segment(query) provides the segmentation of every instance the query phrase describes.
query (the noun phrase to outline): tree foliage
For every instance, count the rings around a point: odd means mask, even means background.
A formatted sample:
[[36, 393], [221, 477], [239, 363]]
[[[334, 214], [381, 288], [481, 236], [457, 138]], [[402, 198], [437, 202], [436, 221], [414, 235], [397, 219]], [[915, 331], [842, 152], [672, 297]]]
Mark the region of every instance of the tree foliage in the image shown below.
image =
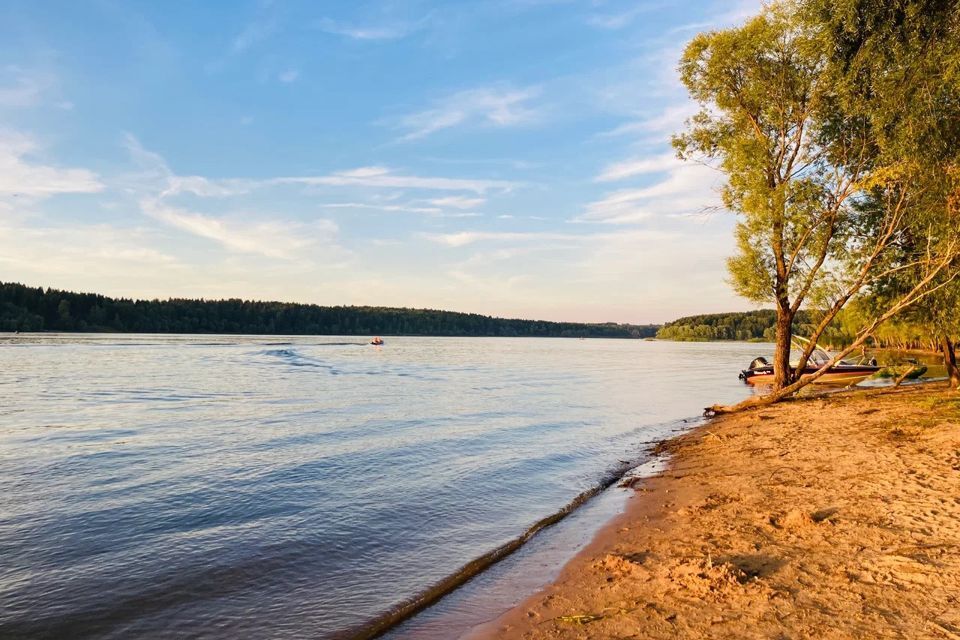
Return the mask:
[[791, 383], [789, 367], [790, 340], [795, 316], [808, 297], [819, 294], [839, 277], [835, 267], [842, 258], [856, 224], [846, 203], [870, 163], [869, 142], [864, 123], [837, 110], [821, 42], [814, 30], [805, 27], [791, 2], [771, 6], [741, 27], [699, 35], [689, 44], [680, 62], [681, 76], [691, 95], [703, 108], [690, 122], [688, 130], [673, 140], [682, 158], [702, 157], [715, 162], [728, 178], [722, 196], [725, 206], [739, 216], [736, 231], [737, 253], [727, 263], [736, 292], [755, 302], [772, 302], [777, 309], [776, 389]]
[[[826, 372], [827, 367], [811, 375], [800, 376], [817, 340], [824, 336], [847, 303], [884, 287], [892, 294], [855, 337], [848, 351], [864, 343], [884, 322], [946, 288], [955, 277], [960, 238], [944, 204], [955, 190], [944, 164], [919, 159], [924, 138], [935, 138], [939, 153], [954, 154], [957, 147], [950, 134], [926, 136], [935, 119], [958, 120], [958, 101], [925, 95], [938, 86], [926, 80], [936, 57], [945, 55], [948, 45], [927, 45], [926, 53], [916, 53], [912, 44], [892, 46], [894, 39], [918, 43], [921, 36], [939, 39], [949, 32], [923, 17], [924, 30], [902, 27], [935, 3], [902, 1], [901, 23], [892, 27], [869, 11], [881, 11], [884, 4], [873, 0], [843, 0], [839, 13], [829, 0], [784, 1], [773, 3], [740, 27], [698, 35], [687, 47], [679, 65], [683, 82], [702, 108], [674, 142], [681, 158], [705, 158], [727, 175], [723, 204], [737, 215], [737, 253], [728, 262], [733, 287], [747, 299], [776, 305], [775, 383], [767, 402], [789, 395]], [[798, 313], [804, 305], [817, 310], [818, 320], [808, 334], [812, 339], [793, 369], [790, 364], [790, 343]], [[869, 41], [885, 54], [860, 63], [857, 52]], [[902, 116], [904, 109], [931, 109], [924, 117]], [[872, 31], [886, 29], [892, 35], [874, 44]]]
[[635, 325], [611, 323], [592, 324], [494, 318], [482, 315], [433, 310], [379, 307], [323, 306], [287, 303], [238, 300], [194, 300], [186, 299], [148, 300], [116, 299], [96, 294], [78, 293], [12, 283], [0, 283], [0, 331], [98, 331], [156, 333], [204, 333], [314, 335], [377, 335], [494, 336], [627, 338], [653, 337], [659, 325]]
[[[656, 333], [658, 339], [681, 341], [720, 341], [729, 340], [774, 342], [775, 337], [777, 312], [772, 309], [762, 309], [754, 311], [708, 314], [682, 317], [667, 323]], [[796, 319], [802, 333], [804, 327], [811, 328], [811, 315], [801, 309]]]
[[[820, 25], [833, 45], [832, 60], [845, 87], [846, 109], [869, 116], [876, 137], [877, 157], [898, 194], [910, 192], [913, 201], [905, 228], [886, 257], [889, 268], [874, 283], [860, 306], [882, 309], [929, 276], [931, 254], [940, 253], [960, 236], [960, 8], [955, 1], [929, 0], [809, 0], [811, 18]], [[897, 320], [900, 328], [920, 329], [943, 350], [954, 387], [960, 385], [960, 373], [955, 366], [955, 344], [960, 338], [960, 280], [955, 277], [960, 264], [936, 274], [923, 303], [907, 307]], [[871, 189], [860, 202], [864, 210], [882, 208], [883, 190]]]

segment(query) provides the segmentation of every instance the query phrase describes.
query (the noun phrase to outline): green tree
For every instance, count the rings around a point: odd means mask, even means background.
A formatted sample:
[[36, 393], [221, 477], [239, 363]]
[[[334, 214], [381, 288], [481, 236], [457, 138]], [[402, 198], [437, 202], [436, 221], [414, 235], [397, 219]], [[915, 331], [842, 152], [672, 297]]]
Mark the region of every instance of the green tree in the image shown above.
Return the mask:
[[[827, 365], [812, 375], [801, 375], [815, 344], [844, 306], [884, 274], [904, 269], [890, 259], [891, 250], [909, 230], [919, 228], [911, 214], [918, 209], [923, 193], [909, 164], [882, 163], [873, 115], [875, 96], [856, 96], [830, 53], [828, 32], [809, 3], [783, 2], [771, 5], [741, 27], [698, 35], [687, 47], [680, 63], [681, 77], [691, 95], [703, 108], [690, 122], [687, 131], [673, 140], [681, 158], [702, 158], [715, 163], [728, 177], [722, 194], [725, 206], [737, 215], [737, 254], [727, 262], [735, 290], [748, 300], [775, 303], [775, 383], [767, 398], [753, 398], [740, 406], [774, 401], [793, 393], [827, 372]], [[862, 344], [881, 323], [928, 295], [952, 264], [958, 244], [947, 241], [914, 266], [921, 276], [867, 326], [834, 362]], [[819, 310], [820, 321], [811, 325], [811, 344], [802, 351], [797, 368], [790, 367], [790, 349], [796, 316], [805, 304]], [[864, 195], [870, 195], [869, 206], [863, 206]]]
[[573, 336], [617, 338], [653, 337], [660, 326], [607, 323], [590, 324], [495, 318], [473, 314], [420, 309], [396, 309], [377, 307], [323, 307], [315, 305], [235, 300], [191, 300], [187, 299], [149, 300], [113, 299], [98, 295], [29, 287], [20, 284], [0, 282], [0, 330], [104, 330], [126, 332], [199, 333], [238, 333], [331, 334], [352, 333], [361, 335], [382, 334], [474, 336]]
[[776, 311], [775, 338], [775, 392], [792, 383], [789, 361], [794, 319], [809, 295], [832, 277], [828, 266], [843, 247], [843, 240], [851, 226], [845, 205], [868, 166], [869, 156], [862, 151], [869, 145], [862, 122], [842, 122], [830, 110], [830, 83], [824, 71], [826, 60], [816, 33], [805, 27], [791, 4], [774, 5], [741, 27], [698, 35], [688, 44], [680, 63], [681, 78], [694, 99], [703, 107], [690, 121], [688, 130], [673, 140], [681, 158], [707, 158], [728, 176], [722, 195], [725, 206], [739, 216], [735, 234], [738, 253], [727, 261], [734, 289], [749, 300], [774, 303]]
[[[809, 0], [808, 8], [812, 21], [823, 26], [846, 99], [845, 109], [860, 111], [868, 117], [876, 134], [878, 162], [892, 175], [896, 175], [900, 194], [909, 189], [915, 194], [908, 225], [887, 257], [889, 266], [870, 291], [870, 305], [882, 307], [931, 275], [931, 254], [947, 255], [960, 234], [960, 4], [939, 0]], [[960, 337], [960, 282], [956, 281], [958, 264], [934, 277], [930, 294], [922, 304], [910, 307], [904, 315], [904, 326], [923, 326], [942, 351], [953, 388], [960, 386], [960, 372], [956, 364], [955, 344]], [[877, 206], [878, 193], [867, 193], [863, 207]]]
[[69, 300], [60, 300], [60, 301], [57, 307], [57, 316], [61, 324], [64, 328], [68, 328], [72, 325], [70, 310], [70, 304]]

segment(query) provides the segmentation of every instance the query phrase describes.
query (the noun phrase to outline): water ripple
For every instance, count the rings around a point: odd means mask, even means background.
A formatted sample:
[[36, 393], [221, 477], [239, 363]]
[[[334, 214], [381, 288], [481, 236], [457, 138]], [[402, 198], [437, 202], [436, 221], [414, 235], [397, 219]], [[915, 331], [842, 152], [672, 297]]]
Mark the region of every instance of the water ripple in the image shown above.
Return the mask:
[[445, 579], [465, 563], [503, 545], [598, 482], [608, 473], [711, 401], [735, 400], [745, 393], [734, 374], [756, 354], [756, 345], [690, 345], [628, 341], [394, 338], [380, 350], [350, 338], [308, 338], [24, 335], [0, 345], [0, 479], [5, 493], [0, 505], [0, 637], [46, 638], [207, 637], [332, 637], [363, 625]]

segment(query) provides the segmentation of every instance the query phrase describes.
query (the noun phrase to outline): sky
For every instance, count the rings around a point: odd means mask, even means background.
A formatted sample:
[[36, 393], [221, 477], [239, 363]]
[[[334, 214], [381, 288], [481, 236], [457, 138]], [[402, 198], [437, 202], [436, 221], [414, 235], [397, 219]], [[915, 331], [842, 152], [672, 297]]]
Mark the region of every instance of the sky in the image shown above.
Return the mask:
[[595, 322], [661, 322], [687, 314], [748, 309], [726, 283], [725, 258], [733, 253], [733, 215], [718, 208], [722, 175], [712, 168], [677, 161], [668, 142], [694, 111], [675, 70], [683, 45], [698, 32], [737, 24], [758, 11], [760, 0], [619, 1], [611, 0], [466, 0], [141, 2], [112, 0], [45, 2], [6, 0], [0, 4], [0, 280], [129, 297], [245, 298], [335, 305], [352, 304], [436, 308], [512, 317]]

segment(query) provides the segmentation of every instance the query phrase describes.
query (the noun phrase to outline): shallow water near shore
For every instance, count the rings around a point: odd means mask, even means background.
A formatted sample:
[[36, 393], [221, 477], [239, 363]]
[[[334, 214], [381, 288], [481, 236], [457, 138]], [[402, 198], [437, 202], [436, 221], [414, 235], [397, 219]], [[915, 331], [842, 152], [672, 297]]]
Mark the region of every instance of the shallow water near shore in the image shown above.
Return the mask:
[[642, 461], [644, 449], [682, 419], [698, 416], [705, 404], [734, 401], [750, 393], [736, 375], [765, 345], [738, 343], [678, 343], [617, 340], [392, 338], [380, 349], [352, 337], [77, 335], [15, 335], [0, 340], [0, 505], [0, 636], [61, 638], [190, 637], [347, 637], [490, 550], [517, 538], [535, 522], [554, 513], [628, 461]]

